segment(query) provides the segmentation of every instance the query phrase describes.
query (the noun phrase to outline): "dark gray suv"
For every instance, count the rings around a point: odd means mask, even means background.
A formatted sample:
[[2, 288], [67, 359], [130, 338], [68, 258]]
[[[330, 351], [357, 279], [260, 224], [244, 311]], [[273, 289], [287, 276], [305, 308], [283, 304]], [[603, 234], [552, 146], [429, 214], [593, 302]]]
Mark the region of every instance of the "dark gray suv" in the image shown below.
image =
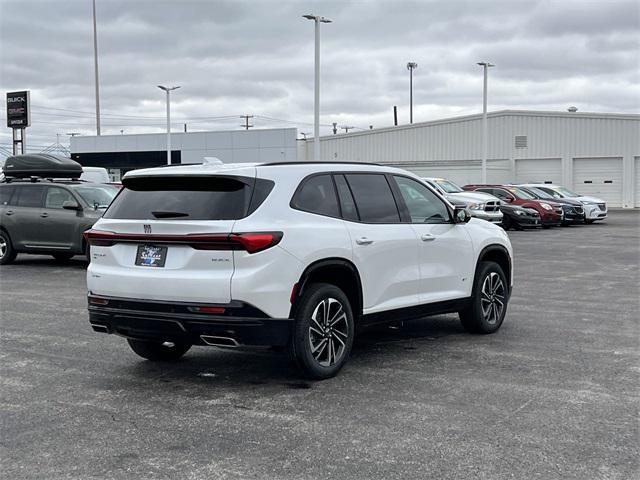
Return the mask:
[[49, 254], [59, 261], [65, 261], [77, 254], [88, 254], [82, 235], [85, 230], [90, 228], [102, 215], [107, 207], [118, 192], [118, 188], [110, 185], [74, 181], [28, 180], [20, 180], [0, 184], [0, 265], [12, 262], [18, 253]]

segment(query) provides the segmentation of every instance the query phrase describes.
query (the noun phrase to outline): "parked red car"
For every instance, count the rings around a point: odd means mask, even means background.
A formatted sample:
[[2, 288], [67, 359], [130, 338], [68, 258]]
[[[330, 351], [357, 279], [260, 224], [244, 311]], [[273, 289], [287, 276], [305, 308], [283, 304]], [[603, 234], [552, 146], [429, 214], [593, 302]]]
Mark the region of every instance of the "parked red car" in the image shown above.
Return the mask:
[[535, 197], [524, 190], [516, 186], [471, 184], [472, 185], [465, 185], [463, 189], [469, 191], [478, 191], [491, 194], [499, 198], [506, 203], [523, 207], [535, 209], [540, 215], [541, 221], [543, 228], [548, 228], [551, 226], [561, 225], [564, 216], [562, 206], [556, 202], [536, 199]]

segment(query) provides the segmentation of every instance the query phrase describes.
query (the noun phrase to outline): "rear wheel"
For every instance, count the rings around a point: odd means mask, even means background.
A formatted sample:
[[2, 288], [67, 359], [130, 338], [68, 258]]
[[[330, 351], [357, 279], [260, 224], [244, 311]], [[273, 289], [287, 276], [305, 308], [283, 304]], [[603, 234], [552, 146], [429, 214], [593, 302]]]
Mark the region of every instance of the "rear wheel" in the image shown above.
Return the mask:
[[472, 333], [486, 334], [493, 333], [499, 329], [505, 317], [508, 299], [508, 282], [502, 269], [496, 262], [480, 262], [474, 283], [474, 287], [470, 306], [464, 310], [459, 312], [461, 323], [466, 330]]
[[57, 253], [52, 255], [56, 261], [61, 262], [65, 262], [71, 259], [74, 255], [75, 254], [65, 253]]
[[134, 352], [144, 358], [153, 361], [175, 361], [184, 355], [191, 347], [191, 345], [186, 343], [172, 342], [161, 342], [147, 341], [131, 339], [127, 339], [129, 345]]
[[347, 361], [352, 347], [354, 335], [354, 323], [352, 311], [348, 298], [339, 288], [333, 285], [322, 283], [317, 283], [309, 286], [300, 300], [296, 315], [296, 322], [289, 349], [292, 358], [302, 371], [305, 376], [315, 379], [325, 379], [335, 376]]
[[0, 230], [0, 265], [12, 263], [15, 259], [18, 253], [14, 250], [10, 237], [6, 231]]

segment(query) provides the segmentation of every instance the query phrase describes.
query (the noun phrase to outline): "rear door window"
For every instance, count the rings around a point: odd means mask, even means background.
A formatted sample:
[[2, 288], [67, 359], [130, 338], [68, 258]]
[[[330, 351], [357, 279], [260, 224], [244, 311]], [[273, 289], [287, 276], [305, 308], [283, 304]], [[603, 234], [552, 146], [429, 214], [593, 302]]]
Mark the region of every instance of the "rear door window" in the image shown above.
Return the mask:
[[17, 198], [16, 205], [20, 207], [33, 207], [35, 208], [42, 207], [43, 203], [42, 199], [45, 188], [43, 185], [36, 185], [28, 186], [24, 185], [17, 189]]
[[400, 215], [390, 186], [384, 174], [347, 174], [345, 176], [354, 198], [361, 221], [367, 223], [400, 223]]
[[6, 185], [8, 186], [0, 186], [0, 206], [5, 205], [10, 205], [12, 194], [14, 190], [14, 186], [10, 185]]
[[325, 174], [321, 175], [316, 175], [306, 179], [297, 190], [292, 200], [291, 205], [293, 208], [321, 215], [336, 217], [340, 216], [339, 208], [335, 190], [332, 178], [330, 174]]
[[[274, 185], [273, 181], [243, 177], [207, 176], [178, 177], [174, 176], [163, 176], [161, 177], [142, 177], [125, 180], [123, 189], [113, 201], [104, 216], [105, 218], [120, 219], [211, 220], [234, 220], [246, 217], [256, 209], [267, 197]], [[252, 198], [256, 184], [260, 185], [258, 190], [257, 200]]]

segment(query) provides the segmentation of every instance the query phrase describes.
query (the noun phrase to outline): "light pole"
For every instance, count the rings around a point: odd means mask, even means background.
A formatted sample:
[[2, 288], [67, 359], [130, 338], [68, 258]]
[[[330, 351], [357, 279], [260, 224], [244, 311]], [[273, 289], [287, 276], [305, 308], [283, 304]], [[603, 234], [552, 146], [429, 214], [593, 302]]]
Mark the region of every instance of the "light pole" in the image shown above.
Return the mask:
[[413, 70], [417, 68], [418, 64], [414, 62], [410, 62], [408, 63], [407, 64], [407, 68], [410, 72], [410, 122], [412, 125], [413, 121], [413, 89], [412, 84]]
[[319, 131], [319, 112], [320, 70], [320, 23], [331, 23], [332, 21], [325, 17], [308, 14], [302, 17], [315, 22], [315, 70], [314, 115], [314, 153], [313, 160], [318, 161], [320, 156]]
[[488, 130], [487, 121], [487, 91], [488, 69], [490, 67], [494, 67], [495, 65], [488, 62], [478, 62], [477, 64], [483, 67], [484, 82], [483, 87], [483, 106], [482, 129], [482, 148], [481, 171], [481, 183], [486, 185], [487, 179], [487, 151], [488, 135], [487, 128]]
[[167, 164], [171, 166], [171, 137], [170, 114], [170, 92], [181, 87], [179, 86], [167, 87], [159, 85], [157, 87], [166, 92], [166, 98], [167, 120]]
[[96, 131], [98, 136], [101, 136], [100, 115], [99, 90], [98, 58], [97, 47], [97, 38], [96, 15], [96, 5], [95, 0], [93, 0], [92, 4], [93, 8], [92, 12], [93, 16], [93, 35], [94, 57], [95, 85], [95, 92], [96, 114]]

